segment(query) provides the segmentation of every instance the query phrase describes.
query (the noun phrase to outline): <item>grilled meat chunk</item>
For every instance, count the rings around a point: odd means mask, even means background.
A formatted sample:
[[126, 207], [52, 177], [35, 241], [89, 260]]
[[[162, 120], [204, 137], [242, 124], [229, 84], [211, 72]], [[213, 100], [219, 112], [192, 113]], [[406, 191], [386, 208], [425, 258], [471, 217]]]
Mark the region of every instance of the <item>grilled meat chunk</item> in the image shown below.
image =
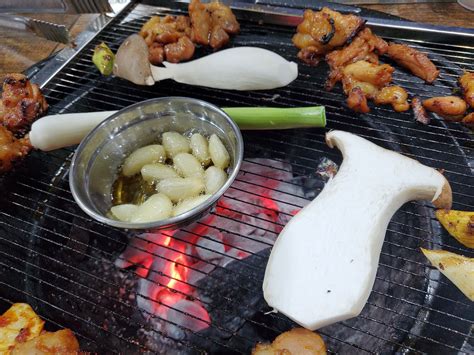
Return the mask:
[[473, 129], [474, 129], [474, 112], [471, 112], [471, 113], [467, 115], [463, 118], [461, 122], [465, 125]]
[[237, 34], [240, 30], [240, 26], [230, 8], [227, 6], [217, 1], [206, 4], [201, 3], [200, 0], [192, 0], [189, 5], [188, 9], [192, 25], [192, 40], [196, 43], [203, 45], [209, 45], [214, 49], [219, 49], [228, 43], [230, 34]]
[[390, 43], [388, 49], [387, 53], [397, 64], [410, 70], [415, 75], [429, 83], [431, 83], [439, 76], [439, 71], [430, 59], [426, 55], [415, 49], [403, 44]]
[[374, 64], [378, 64], [378, 55], [385, 54], [388, 48], [388, 44], [381, 38], [373, 34], [369, 28], [365, 28], [361, 31], [360, 31], [350, 44], [339, 50], [335, 50], [326, 55], [326, 60], [330, 67], [330, 73], [326, 85], [326, 90], [331, 90], [337, 82], [342, 79], [342, 69], [347, 65], [357, 61], [364, 60]]
[[140, 34], [145, 40], [149, 48], [149, 60], [151, 64], [156, 65], [160, 64], [166, 60], [175, 63], [192, 58], [194, 53], [195, 47], [190, 39], [191, 33], [191, 24], [188, 16], [179, 16], [175, 17], [170, 15], [163, 17], [154, 16], [142, 26]]
[[408, 97], [406, 90], [399, 86], [388, 86], [382, 88], [376, 95], [374, 99], [374, 103], [378, 105], [381, 104], [391, 104], [395, 111], [400, 112], [406, 111], [411, 107], [407, 101]]
[[304, 12], [303, 21], [297, 28], [297, 33], [294, 35], [292, 40], [295, 46], [300, 49], [298, 57], [309, 65], [317, 65], [322, 57], [327, 53], [336, 48], [344, 45], [364, 26], [364, 20], [353, 14], [343, 15], [326, 7], [320, 11], [313, 11], [308, 9]]
[[41, 116], [47, 111], [48, 105], [39, 88], [36, 84], [31, 84], [27, 77], [22, 74], [8, 74], [4, 80], [3, 87], [2, 98], [0, 101], [0, 120], [1, 124], [14, 133], [25, 131], [31, 124], [34, 121]]
[[394, 68], [387, 64], [378, 65], [365, 61], [358, 61], [344, 67], [342, 71], [342, 79], [343, 89], [347, 96], [348, 94], [347, 106], [357, 112], [366, 113], [370, 111], [367, 103], [367, 99], [374, 99], [380, 90], [391, 82]]
[[28, 341], [16, 344], [11, 351], [11, 355], [33, 354], [38, 355], [44, 355], [65, 354], [72, 355], [79, 354], [79, 345], [78, 341], [71, 330], [67, 329], [63, 329], [55, 332], [44, 332], [40, 335]]
[[281, 334], [270, 344], [257, 344], [253, 350], [251, 355], [295, 355], [299, 354], [312, 355], [321, 355], [326, 354], [326, 345], [320, 335], [303, 328], [295, 328]]
[[2, 126], [0, 126], [0, 174], [9, 171], [13, 166], [14, 162], [18, 161], [22, 158], [28, 154], [32, 147], [28, 138], [27, 137], [19, 139], [16, 138], [9, 130]]
[[438, 114], [447, 120], [452, 121], [460, 121], [465, 113], [467, 109], [467, 105], [465, 101], [458, 97], [454, 96], [447, 96], [445, 97], [436, 97], [428, 99], [423, 102], [423, 107], [429, 111], [434, 112]]
[[469, 104], [470, 107], [474, 108], [474, 72], [466, 72], [459, 78], [459, 82], [461, 87], [463, 91], [465, 101]]
[[423, 106], [421, 101], [419, 97], [414, 97], [412, 100], [412, 107], [416, 121], [421, 123], [427, 126], [430, 122], [430, 118], [427, 113]]

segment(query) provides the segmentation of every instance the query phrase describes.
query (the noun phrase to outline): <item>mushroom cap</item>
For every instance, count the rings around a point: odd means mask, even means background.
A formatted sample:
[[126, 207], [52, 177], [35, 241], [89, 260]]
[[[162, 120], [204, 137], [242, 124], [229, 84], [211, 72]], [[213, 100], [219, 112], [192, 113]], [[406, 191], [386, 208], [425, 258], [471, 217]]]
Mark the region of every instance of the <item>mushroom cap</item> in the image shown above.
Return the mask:
[[113, 68], [113, 72], [115, 76], [128, 80], [139, 85], [153, 85], [155, 82], [152, 75], [148, 55], [148, 47], [144, 39], [139, 34], [134, 34], [130, 36], [122, 43], [117, 52]]

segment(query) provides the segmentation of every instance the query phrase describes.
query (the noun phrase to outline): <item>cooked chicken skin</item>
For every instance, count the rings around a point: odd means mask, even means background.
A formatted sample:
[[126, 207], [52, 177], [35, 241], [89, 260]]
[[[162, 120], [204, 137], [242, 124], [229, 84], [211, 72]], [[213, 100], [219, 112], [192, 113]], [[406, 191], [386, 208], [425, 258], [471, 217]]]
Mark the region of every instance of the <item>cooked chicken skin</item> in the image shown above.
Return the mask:
[[326, 345], [320, 335], [316, 333], [303, 328], [295, 328], [281, 334], [270, 344], [257, 344], [253, 350], [251, 355], [321, 355], [326, 354]]
[[22, 158], [27, 155], [32, 148], [31, 144], [28, 138], [24, 138], [18, 139], [8, 130], [4, 127], [0, 125], [0, 174], [8, 171], [12, 168], [15, 161], [18, 161]]
[[59, 354], [68, 355], [72, 355], [79, 354], [79, 343], [71, 330], [67, 329], [63, 329], [55, 332], [44, 332], [40, 335], [28, 341], [21, 343], [17, 343], [11, 352], [11, 355], [22, 355], [26, 354], [43, 355], [55, 355]]
[[424, 54], [415, 49], [403, 44], [390, 43], [388, 49], [387, 53], [397, 64], [410, 70], [415, 75], [429, 83], [431, 83], [439, 76], [439, 71], [430, 59]]
[[467, 105], [465, 101], [458, 97], [454, 96], [447, 96], [445, 97], [436, 97], [428, 99], [423, 102], [423, 107], [429, 111], [434, 112], [438, 114], [447, 120], [452, 121], [460, 121], [465, 113], [467, 109]]
[[471, 112], [471, 113], [467, 115], [462, 119], [462, 123], [469, 127], [474, 128], [474, 112]]
[[459, 82], [461, 87], [463, 91], [465, 101], [467, 102], [470, 107], [474, 108], [474, 72], [466, 72], [459, 78]]
[[374, 64], [378, 64], [378, 56], [387, 52], [388, 44], [383, 39], [373, 34], [369, 28], [365, 28], [357, 34], [357, 35], [350, 44], [339, 50], [335, 50], [326, 55], [326, 60], [330, 67], [330, 73], [326, 85], [326, 90], [332, 90], [335, 84], [342, 79], [342, 71], [343, 67], [349, 64], [360, 60], [364, 60]]
[[408, 98], [408, 94], [405, 89], [399, 86], [388, 86], [382, 88], [376, 95], [374, 99], [375, 104], [379, 105], [380, 104], [391, 104], [394, 110], [398, 112], [406, 111], [411, 107], [407, 100]]
[[140, 34], [145, 40], [149, 48], [149, 60], [151, 64], [156, 65], [160, 64], [166, 60], [175, 63], [189, 59], [194, 55], [195, 46], [189, 38], [191, 35], [191, 24], [189, 18], [185, 16], [181, 16], [175, 17], [170, 15], [163, 17], [154, 16], [142, 26]]
[[322, 57], [327, 53], [335, 48], [343, 46], [349, 40], [361, 29], [364, 24], [364, 20], [357, 16], [351, 14], [347, 15], [343, 15], [326, 7], [321, 10], [316, 12], [308, 9], [304, 13], [303, 22], [298, 25], [297, 31], [292, 40], [295, 46], [300, 49], [297, 57], [310, 65], [317, 65]]
[[0, 101], [0, 123], [13, 133], [25, 131], [31, 124], [35, 120], [46, 112], [48, 105], [39, 88], [36, 84], [31, 84], [27, 77], [22, 74], [9, 74], [4, 78], [2, 97]]
[[391, 82], [394, 68], [387, 64], [379, 65], [367, 62], [368, 61], [358, 61], [345, 66], [342, 71], [342, 82], [344, 92], [348, 95], [347, 102], [348, 107], [357, 112], [366, 113], [370, 111], [367, 103], [367, 99], [374, 99], [380, 90]]
[[188, 9], [192, 26], [192, 32], [191, 39], [196, 43], [203, 45], [209, 45], [214, 49], [219, 49], [229, 42], [229, 34], [237, 34], [240, 30], [240, 26], [236, 18], [229, 7], [217, 1], [206, 4], [201, 3], [200, 0], [192, 0], [189, 5]]
[[412, 100], [412, 107], [416, 121], [426, 125], [430, 123], [430, 118], [427, 113], [423, 106], [421, 101], [419, 97], [414, 97]]

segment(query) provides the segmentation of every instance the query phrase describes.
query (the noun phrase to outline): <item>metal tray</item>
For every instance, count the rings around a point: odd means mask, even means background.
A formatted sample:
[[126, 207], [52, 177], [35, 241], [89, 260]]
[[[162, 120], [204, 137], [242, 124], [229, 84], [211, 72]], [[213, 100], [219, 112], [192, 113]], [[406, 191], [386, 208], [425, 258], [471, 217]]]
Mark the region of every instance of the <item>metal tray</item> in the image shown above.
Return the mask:
[[[295, 325], [282, 315], [270, 313], [261, 295], [261, 283], [271, 242], [260, 252], [247, 250], [249, 256], [241, 260], [235, 256], [226, 266], [214, 265], [205, 277], [193, 284], [194, 292], [187, 299], [198, 299], [208, 310], [211, 321], [206, 329], [194, 332], [170, 319], [164, 320], [137, 307], [139, 277], [133, 268], [119, 270], [114, 264], [131, 240], [131, 236], [91, 221], [74, 203], [68, 187], [68, 170], [73, 148], [47, 153], [33, 152], [20, 167], [1, 179], [3, 193], [0, 199], [0, 301], [3, 310], [9, 303], [23, 301], [33, 305], [50, 327], [70, 327], [78, 336], [83, 350], [102, 353], [175, 352], [186, 353], [248, 353], [257, 341], [268, 341]], [[345, 108], [345, 99], [339, 87], [327, 93], [323, 86], [328, 68], [324, 63], [314, 69], [299, 62], [300, 76], [289, 87], [263, 92], [234, 92], [192, 87], [170, 82], [159, 83], [152, 87], [139, 87], [116, 78], [100, 76], [91, 63], [92, 48], [103, 40], [115, 51], [126, 36], [137, 32], [151, 14], [184, 13], [187, 4], [157, 1], [131, 4], [112, 20], [87, 33], [77, 49], [62, 54], [46, 64], [32, 79], [41, 83], [52, 113], [118, 109], [151, 97], [180, 95], [198, 98], [223, 106], [279, 106], [326, 105], [328, 128], [283, 131], [245, 132], [245, 164], [242, 173], [226, 196], [238, 202], [239, 210], [217, 208], [212, 215], [250, 229], [252, 233], [235, 232], [211, 221], [200, 222], [207, 230], [230, 234], [237, 241], [251, 239], [256, 235], [276, 236], [283, 223], [270, 217], [276, 212], [272, 205], [263, 206], [263, 216], [246, 216], [256, 200], [268, 199], [279, 206], [278, 215], [285, 220], [320, 191], [325, 184], [316, 172], [324, 158], [340, 163], [340, 154], [326, 146], [323, 138], [326, 130], [339, 129], [354, 132], [380, 145], [413, 157], [427, 165], [443, 169], [453, 188], [455, 209], [473, 210], [473, 135], [466, 127], [435, 118], [429, 126], [417, 125], [411, 112], [397, 113], [388, 107], [372, 107], [370, 114], [358, 115]], [[434, 217], [433, 207], [429, 203], [413, 202], [405, 205], [391, 220], [384, 244], [375, 285], [367, 304], [360, 316], [319, 330], [331, 352], [351, 353], [472, 353], [474, 308], [468, 299], [442, 275], [431, 267], [419, 251], [419, 247], [448, 250], [470, 256], [474, 255], [445, 232]], [[435, 85], [427, 85], [397, 66], [393, 81], [422, 99], [437, 95], [447, 95], [457, 88], [457, 77], [465, 70], [474, 70], [474, 31], [421, 25], [385, 17], [343, 5], [342, 10], [360, 13], [374, 30], [385, 38], [406, 43], [428, 54], [442, 71]], [[251, 45], [268, 48], [295, 62], [297, 50], [291, 43], [294, 27], [302, 13], [302, 3], [293, 0], [288, 7], [258, 4], [233, 3], [243, 32], [232, 40], [231, 46]], [[192, 226], [168, 237], [183, 240], [192, 248], [191, 237], [195, 231]], [[161, 253], [155, 253], [155, 260], [166, 257]], [[166, 331], [170, 325], [176, 326], [175, 332]], [[255, 217], [243, 223], [242, 216]], [[264, 183], [258, 180], [264, 170]], [[200, 48], [198, 56], [208, 54]]]

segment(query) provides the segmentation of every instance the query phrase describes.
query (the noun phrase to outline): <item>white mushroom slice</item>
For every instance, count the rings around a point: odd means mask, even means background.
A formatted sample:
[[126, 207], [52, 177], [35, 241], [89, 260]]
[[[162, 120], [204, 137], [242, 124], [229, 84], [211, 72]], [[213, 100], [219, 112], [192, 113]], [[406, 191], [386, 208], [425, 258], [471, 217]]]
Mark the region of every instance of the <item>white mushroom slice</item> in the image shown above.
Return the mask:
[[137, 210], [131, 218], [131, 222], [136, 223], [141, 223], [152, 222], [162, 220], [170, 217], [172, 212], [173, 207], [172, 203], [168, 197], [163, 194], [159, 193], [153, 195], [147, 199], [144, 203], [139, 206]]
[[190, 145], [188, 139], [181, 134], [176, 132], [165, 132], [162, 136], [162, 143], [166, 151], [168, 157], [171, 158], [180, 153], [186, 153], [190, 151]]
[[224, 170], [215, 166], [211, 166], [207, 168], [204, 174], [205, 186], [205, 190], [207, 194], [213, 194], [217, 191], [224, 185], [227, 180], [227, 175]]
[[136, 212], [138, 208], [138, 206], [133, 204], [120, 204], [122, 205], [118, 205], [111, 207], [111, 212], [114, 217], [121, 221], [126, 222], [130, 222], [130, 221], [132, 217]]
[[186, 212], [198, 206], [208, 199], [212, 195], [206, 194], [184, 200], [176, 205], [173, 211], [173, 216], [177, 216]]
[[185, 199], [197, 196], [204, 191], [204, 182], [202, 178], [194, 177], [190, 177], [188, 178], [170, 178], [161, 180], [157, 185], [157, 190], [162, 193], [166, 195], [174, 202], [178, 202]]
[[337, 146], [343, 154], [343, 161], [336, 176], [327, 183], [319, 195], [294, 216], [286, 225], [276, 240], [267, 264], [263, 284], [264, 297], [269, 305], [305, 328], [312, 330], [337, 322], [357, 316], [365, 305], [374, 284], [381, 250], [388, 225], [395, 212], [405, 203], [412, 200], [431, 200], [436, 207], [450, 209], [452, 202], [452, 193], [449, 183], [439, 171], [400, 154], [383, 148], [353, 134], [335, 130], [326, 134], [327, 144], [331, 147]]
[[208, 143], [206, 139], [201, 134], [197, 133], [191, 136], [190, 141], [190, 145], [192, 152], [192, 153], [200, 162], [203, 166], [206, 166], [210, 164], [211, 160], [208, 147]]
[[178, 173], [170, 166], [158, 163], [153, 164], [148, 164], [143, 166], [141, 170], [141, 174], [144, 180], [150, 183], [154, 181], [158, 181], [163, 179], [170, 178], [179, 177]]
[[230, 157], [228, 152], [224, 145], [217, 135], [213, 134], [209, 140], [209, 150], [212, 162], [216, 166], [220, 168], [224, 169], [229, 166], [230, 161]]
[[199, 161], [192, 154], [186, 153], [178, 153], [173, 159], [174, 167], [179, 174], [183, 177], [203, 177], [204, 173], [204, 170]]
[[138, 149], [131, 153], [125, 160], [123, 165], [122, 170], [123, 175], [128, 176], [132, 176], [138, 173], [144, 165], [152, 163], [164, 162], [166, 158], [165, 150], [162, 145], [149, 145]]

